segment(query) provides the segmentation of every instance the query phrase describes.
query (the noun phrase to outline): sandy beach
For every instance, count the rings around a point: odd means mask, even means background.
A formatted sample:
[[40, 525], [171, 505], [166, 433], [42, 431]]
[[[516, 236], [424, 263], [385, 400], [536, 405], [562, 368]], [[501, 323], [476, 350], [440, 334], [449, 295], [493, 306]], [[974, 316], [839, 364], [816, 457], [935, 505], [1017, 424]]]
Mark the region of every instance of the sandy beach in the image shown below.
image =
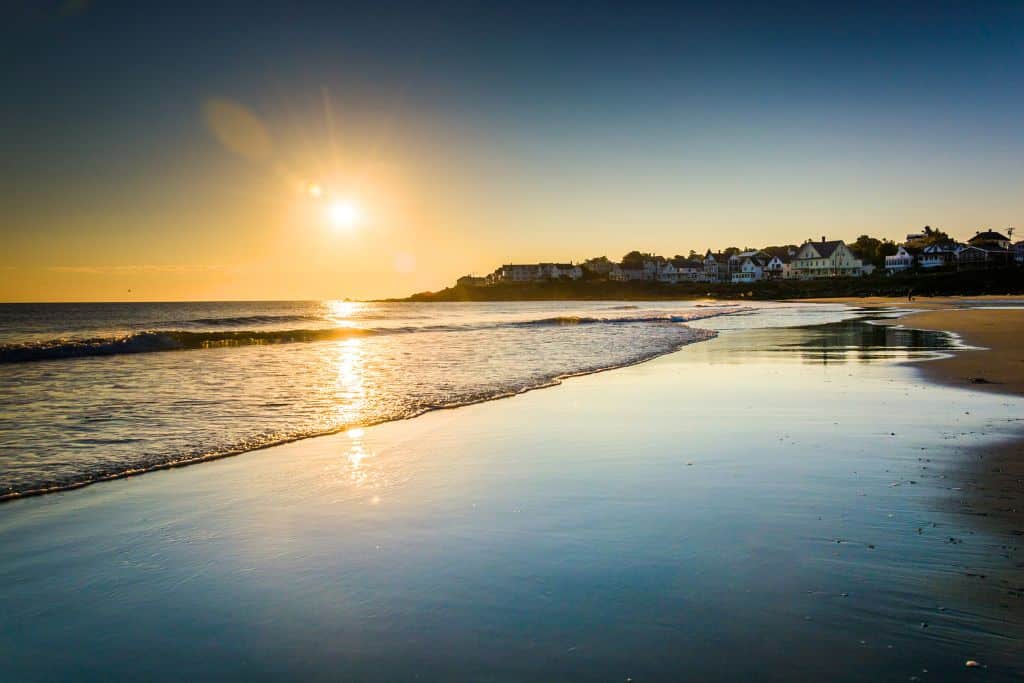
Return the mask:
[[550, 389], [332, 436], [315, 438], [218, 461], [5, 504], [0, 510], [0, 599], [7, 611], [0, 649], [16, 681], [100, 675], [115, 658], [124, 676], [150, 679], [296, 676], [308, 679], [609, 680], [674, 680], [683, 669], [699, 680], [906, 680], [927, 670], [946, 680], [976, 680], [965, 660], [980, 660], [986, 680], [1009, 680], [1021, 670], [1015, 535], [957, 507], [964, 456], [1013, 436], [1021, 405], [1019, 399], [924, 381], [908, 361], [933, 355], [943, 336], [851, 322], [801, 328], [733, 330], [647, 363], [570, 380]]

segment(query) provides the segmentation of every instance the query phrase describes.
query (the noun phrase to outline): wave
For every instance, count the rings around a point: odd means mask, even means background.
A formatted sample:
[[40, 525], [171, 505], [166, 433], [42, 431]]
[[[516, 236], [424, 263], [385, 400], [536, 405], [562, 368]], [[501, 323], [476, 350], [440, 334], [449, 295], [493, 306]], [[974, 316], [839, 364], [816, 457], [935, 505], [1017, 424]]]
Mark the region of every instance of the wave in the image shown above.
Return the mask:
[[357, 328], [327, 328], [323, 329], [306, 329], [261, 331], [245, 330], [206, 332], [179, 330], [157, 330], [140, 332], [114, 338], [60, 339], [34, 343], [9, 344], [0, 346], [0, 364], [167, 351], [205, 349], [244, 346], [333, 340], [373, 334], [372, 330]]
[[704, 311], [681, 314], [673, 314], [634, 316], [600, 317], [578, 316], [559, 316], [528, 321], [508, 323], [513, 326], [547, 326], [570, 325], [607, 324], [667, 323], [687, 323], [718, 316], [727, 313], [732, 313], [748, 309], [731, 309], [727, 311]]
[[[727, 310], [717, 309], [675, 314], [609, 317], [561, 316], [521, 321], [493, 321], [460, 325], [438, 325], [373, 328], [342, 327], [253, 330], [196, 331], [175, 329], [141, 331], [116, 337], [64, 338], [45, 341], [0, 345], [0, 364], [159, 352], [329, 341], [381, 334], [402, 334], [422, 332], [455, 332], [499, 328], [523, 328], [588, 325], [656, 324], [687, 323], [720, 315], [743, 313], [750, 309], [731, 307]], [[275, 323], [285, 318], [305, 319], [307, 316], [243, 316], [245, 317], [197, 319], [190, 322], [206, 325], [215, 320], [224, 325], [254, 322], [258, 319], [275, 319]]]
[[225, 327], [252, 325], [269, 325], [294, 322], [323, 321], [323, 316], [289, 314], [291, 315], [259, 315], [224, 317], [211, 317], [187, 319], [172, 323], [194, 326]]

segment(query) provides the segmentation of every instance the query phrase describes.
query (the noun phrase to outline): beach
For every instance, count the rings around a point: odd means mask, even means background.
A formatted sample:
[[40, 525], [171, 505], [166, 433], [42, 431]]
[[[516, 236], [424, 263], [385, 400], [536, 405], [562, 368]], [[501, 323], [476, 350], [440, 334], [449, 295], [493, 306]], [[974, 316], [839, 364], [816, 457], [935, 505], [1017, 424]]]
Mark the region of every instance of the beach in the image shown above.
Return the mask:
[[[958, 335], [969, 348], [940, 359], [915, 365], [916, 369], [931, 381], [950, 386], [969, 387], [973, 390], [1017, 396], [1024, 395], [1024, 310], [1017, 308], [991, 308], [997, 305], [1024, 305], [1023, 297], [991, 296], [987, 297], [952, 297], [918, 298], [911, 302], [901, 299], [874, 297], [863, 299], [823, 299], [823, 303], [842, 303], [880, 309], [891, 308], [908, 309], [908, 313], [890, 322], [919, 329], [948, 331]], [[1024, 439], [1010, 438], [981, 449], [963, 462], [959, 476], [964, 483], [965, 495], [956, 502], [964, 511], [975, 513], [987, 524], [1018, 535], [1024, 532]]]
[[155, 680], [236, 678], [524, 680], [677, 680], [682, 670], [695, 680], [909, 680], [1014, 680], [1022, 668], [1018, 535], [962, 507], [964, 462], [1019, 436], [1020, 399], [932, 381], [917, 371], [949, 351], [944, 335], [849, 321], [799, 327], [745, 329], [721, 317], [718, 336], [636, 366], [574, 378], [540, 391], [254, 451], [245, 455], [5, 504], [0, 509], [0, 598], [7, 612], [0, 647], [13, 680], [119, 676]]

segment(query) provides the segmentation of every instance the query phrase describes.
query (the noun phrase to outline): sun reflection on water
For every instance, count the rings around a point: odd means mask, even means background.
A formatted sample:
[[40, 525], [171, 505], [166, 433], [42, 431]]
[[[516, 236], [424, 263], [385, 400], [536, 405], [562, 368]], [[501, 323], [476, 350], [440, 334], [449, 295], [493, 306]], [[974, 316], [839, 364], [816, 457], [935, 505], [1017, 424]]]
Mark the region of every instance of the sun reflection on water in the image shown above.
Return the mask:
[[342, 301], [335, 300], [324, 302], [327, 311], [325, 317], [338, 327], [355, 327], [356, 323], [352, 318], [366, 309], [366, 304], [362, 302]]

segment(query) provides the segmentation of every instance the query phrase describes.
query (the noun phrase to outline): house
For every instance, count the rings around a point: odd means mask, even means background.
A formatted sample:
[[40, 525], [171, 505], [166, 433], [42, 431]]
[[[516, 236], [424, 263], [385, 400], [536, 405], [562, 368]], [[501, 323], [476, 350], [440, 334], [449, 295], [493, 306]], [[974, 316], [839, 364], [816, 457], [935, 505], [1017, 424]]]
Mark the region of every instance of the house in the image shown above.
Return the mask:
[[897, 249], [897, 254], [885, 256], [885, 265], [886, 271], [890, 274], [909, 270], [913, 268], [919, 255], [922, 251], [917, 248], [900, 245]]
[[671, 261], [678, 273], [678, 281], [699, 282], [704, 281], [704, 264], [700, 261], [677, 257]]
[[749, 283], [759, 281], [764, 279], [764, 269], [767, 262], [756, 256], [749, 256], [744, 258], [741, 265], [732, 272], [730, 280], [734, 283]]
[[794, 277], [803, 279], [845, 277], [860, 277], [863, 273], [863, 265], [861, 260], [854, 255], [842, 240], [827, 241], [823, 235], [821, 242], [808, 241], [804, 243], [793, 260], [791, 266]]
[[675, 284], [679, 282], [679, 272], [671, 260], [660, 260], [656, 262], [655, 279], [659, 282]]
[[764, 275], [765, 279], [789, 279], [793, 277], [791, 267], [792, 259], [791, 255], [783, 256], [776, 255], [771, 257], [764, 266]]
[[957, 270], [983, 269], [1004, 267], [1014, 264], [1014, 251], [994, 246], [983, 247], [969, 244], [958, 251], [956, 257]]
[[917, 256], [917, 262], [922, 269], [930, 269], [946, 267], [955, 263], [956, 259], [956, 254], [960, 247], [956, 242], [944, 242], [929, 245], [923, 248]]
[[1024, 241], [1019, 241], [1014, 246], [1014, 256], [1016, 264], [1024, 264]]
[[968, 245], [976, 247], [996, 247], [1002, 249], [1011, 249], [1011, 244], [1010, 239], [1006, 236], [998, 232], [990, 230], [976, 232], [975, 236], [968, 240]]
[[709, 248], [703, 261], [705, 282], [724, 282], [729, 280], [729, 257], [722, 253], [713, 253]]
[[491, 277], [492, 281], [497, 282], [527, 282], [536, 281], [542, 279], [540, 268], [538, 264], [506, 264], [495, 270]]
[[576, 280], [582, 278], [582, 267], [568, 263], [541, 263], [539, 265], [543, 278], [552, 280], [561, 279], [567, 279]]
[[504, 265], [497, 269], [489, 278], [494, 282], [531, 282], [564, 278], [576, 280], [582, 278], [582, 269], [577, 265], [562, 263], [541, 263], [539, 264], [510, 264]]
[[485, 277], [479, 277], [470, 275], [466, 275], [457, 279], [456, 284], [459, 287], [474, 287], [483, 286], [488, 283], [488, 279]]

